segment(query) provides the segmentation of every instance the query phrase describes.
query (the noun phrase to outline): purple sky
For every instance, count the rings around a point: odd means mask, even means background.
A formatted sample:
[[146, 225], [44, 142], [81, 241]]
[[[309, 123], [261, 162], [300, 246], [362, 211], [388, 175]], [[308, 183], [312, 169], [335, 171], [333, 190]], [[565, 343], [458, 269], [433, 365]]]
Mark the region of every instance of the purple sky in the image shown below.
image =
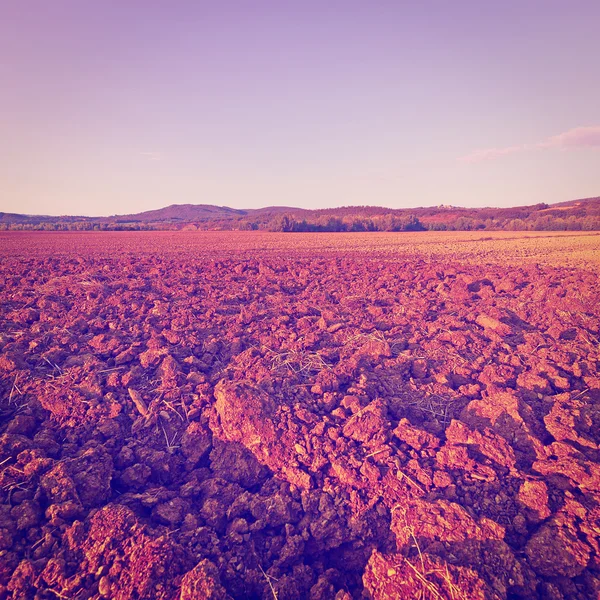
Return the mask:
[[365, 204], [399, 207], [444, 204], [475, 206], [554, 202], [600, 194], [600, 2], [593, 0], [422, 1], [304, 1], [2, 0], [0, 10], [0, 210], [6, 212], [101, 215], [135, 212], [177, 203], [206, 203], [242, 208], [275, 205], [314, 207]]

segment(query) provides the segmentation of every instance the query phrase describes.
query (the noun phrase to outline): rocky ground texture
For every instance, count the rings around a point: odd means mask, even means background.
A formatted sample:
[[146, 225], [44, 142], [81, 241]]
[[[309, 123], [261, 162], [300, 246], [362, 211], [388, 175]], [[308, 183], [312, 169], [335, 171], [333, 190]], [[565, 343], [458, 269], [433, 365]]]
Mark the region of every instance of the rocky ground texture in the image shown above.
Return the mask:
[[514, 598], [584, 599], [600, 595], [600, 284], [594, 271], [555, 267], [460, 264], [452, 260], [312, 253], [210, 256], [190, 254], [78, 253], [75, 246], [70, 254], [3, 256], [0, 272], [0, 597], [17, 599], [95, 598], [125, 599], [264, 598], [294, 599], [407, 598], [455, 599]]

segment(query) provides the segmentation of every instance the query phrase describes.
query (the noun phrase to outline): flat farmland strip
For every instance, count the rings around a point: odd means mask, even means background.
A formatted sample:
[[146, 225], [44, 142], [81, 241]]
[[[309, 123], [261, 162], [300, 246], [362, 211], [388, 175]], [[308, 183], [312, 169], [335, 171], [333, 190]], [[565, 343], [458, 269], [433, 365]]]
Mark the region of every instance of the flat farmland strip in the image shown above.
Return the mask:
[[134, 256], [149, 253], [158, 254], [187, 253], [198, 256], [227, 255], [231, 253], [237, 256], [270, 253], [293, 254], [368, 253], [382, 256], [433, 257], [479, 263], [519, 264], [524, 262], [592, 269], [597, 269], [600, 262], [600, 232], [413, 232], [391, 233], [307, 233], [231, 232], [187, 232], [157, 231], [153, 232], [68, 232], [56, 233], [34, 232], [0, 232], [0, 256], [93, 254], [100, 255], [124, 253]]

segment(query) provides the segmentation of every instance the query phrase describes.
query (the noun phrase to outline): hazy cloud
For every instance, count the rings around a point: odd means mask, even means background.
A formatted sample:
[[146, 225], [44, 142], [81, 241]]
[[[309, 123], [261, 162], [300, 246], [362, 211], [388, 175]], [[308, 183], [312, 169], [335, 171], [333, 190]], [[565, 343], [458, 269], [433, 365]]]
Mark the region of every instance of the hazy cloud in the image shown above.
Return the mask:
[[545, 140], [532, 144], [525, 144], [499, 148], [497, 147], [479, 150], [465, 156], [459, 157], [458, 161], [469, 163], [475, 163], [497, 158], [508, 155], [523, 152], [556, 148], [562, 149], [585, 148], [600, 147], [600, 125], [596, 126], [578, 127], [550, 137]]
[[143, 152], [140, 152], [140, 155], [148, 160], [153, 161], [158, 161], [162, 160], [162, 154], [159, 152], [154, 152], [147, 151]]
[[541, 147], [558, 147], [563, 148], [586, 147], [600, 147], [600, 126], [590, 126], [588, 127], [579, 127], [549, 138]]

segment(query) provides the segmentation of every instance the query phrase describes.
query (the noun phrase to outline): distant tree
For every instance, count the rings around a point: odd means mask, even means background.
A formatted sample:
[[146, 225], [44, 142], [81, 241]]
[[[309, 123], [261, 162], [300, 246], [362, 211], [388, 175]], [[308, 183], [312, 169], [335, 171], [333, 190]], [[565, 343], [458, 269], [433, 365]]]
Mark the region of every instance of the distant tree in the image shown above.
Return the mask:
[[428, 229], [432, 231], [446, 231], [448, 227], [446, 223], [442, 222], [432, 222], [428, 224]]
[[358, 219], [354, 219], [351, 224], [349, 230], [353, 232], [363, 232], [367, 230], [364, 222]]
[[522, 231], [528, 229], [524, 220], [520, 218], [516, 218], [511, 220], [507, 223], [506, 228], [509, 230], [518, 231]]
[[289, 215], [285, 214], [281, 215], [277, 215], [269, 224], [269, 230], [275, 232], [288, 232], [293, 230], [293, 225], [294, 221]]
[[420, 221], [415, 215], [409, 215], [408, 221], [405, 223], [404, 228], [405, 231], [423, 231], [426, 229]]
[[474, 219], [466, 217], [459, 217], [456, 221], [456, 230], [465, 230], [469, 231], [475, 229], [475, 223]]

